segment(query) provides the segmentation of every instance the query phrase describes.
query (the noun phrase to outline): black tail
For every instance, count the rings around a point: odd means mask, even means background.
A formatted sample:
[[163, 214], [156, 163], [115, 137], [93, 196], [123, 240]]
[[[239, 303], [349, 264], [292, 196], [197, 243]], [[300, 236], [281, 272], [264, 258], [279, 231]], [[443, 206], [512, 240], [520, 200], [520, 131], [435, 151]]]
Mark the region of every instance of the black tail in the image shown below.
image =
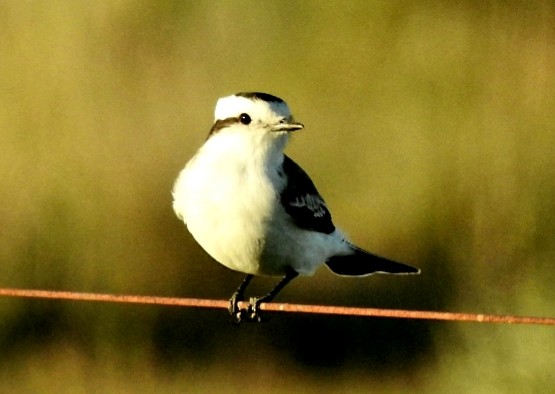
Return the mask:
[[359, 248], [353, 245], [354, 254], [343, 256], [335, 256], [329, 259], [326, 264], [333, 272], [339, 275], [350, 276], [364, 276], [376, 273], [401, 274], [419, 274], [420, 270], [414, 267], [401, 263], [396, 262], [374, 255]]

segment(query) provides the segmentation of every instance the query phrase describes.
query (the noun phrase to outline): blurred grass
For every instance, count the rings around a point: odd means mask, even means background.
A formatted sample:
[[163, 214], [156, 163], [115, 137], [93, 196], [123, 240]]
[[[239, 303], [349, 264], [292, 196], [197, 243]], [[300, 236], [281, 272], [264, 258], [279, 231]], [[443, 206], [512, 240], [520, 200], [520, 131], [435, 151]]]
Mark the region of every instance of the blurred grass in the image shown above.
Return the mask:
[[[122, 1], [105, 2], [4, 2], [0, 4], [0, 215], [1, 286], [227, 298], [241, 278], [208, 259], [172, 214], [170, 190], [176, 174], [205, 138], [217, 97], [245, 90], [266, 91], [284, 98], [307, 129], [292, 142], [288, 152], [310, 172], [334, 213], [335, 221], [361, 246], [423, 268], [420, 278], [339, 279], [322, 270], [312, 278], [299, 279], [279, 297], [288, 301], [461, 311], [552, 315], [555, 247], [555, 129], [555, 7], [548, 1], [451, 2], [383, 1], [160, 2]], [[0, 392], [108, 392], [239, 391], [246, 383], [249, 390], [270, 392], [319, 390], [365, 392], [371, 384], [375, 391], [538, 392], [553, 385], [555, 333], [547, 328], [277, 316], [268, 326], [239, 328], [226, 326], [224, 313], [5, 299], [0, 301]], [[260, 279], [260, 292], [272, 282]]]

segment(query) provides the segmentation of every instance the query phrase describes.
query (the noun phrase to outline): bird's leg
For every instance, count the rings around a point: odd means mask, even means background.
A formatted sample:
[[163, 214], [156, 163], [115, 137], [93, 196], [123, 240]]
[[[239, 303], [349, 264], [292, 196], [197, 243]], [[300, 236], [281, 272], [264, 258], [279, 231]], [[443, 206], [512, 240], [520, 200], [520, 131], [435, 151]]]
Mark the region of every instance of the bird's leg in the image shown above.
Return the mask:
[[243, 300], [245, 290], [252, 279], [254, 275], [250, 274], [245, 277], [243, 281], [238, 288], [233, 294], [229, 301], [228, 311], [234, 320], [235, 323], [241, 323], [244, 311], [241, 311], [238, 306], [238, 303]]
[[289, 269], [286, 274], [283, 278], [269, 293], [264, 296], [260, 297], [254, 297], [250, 298], [249, 302], [249, 306], [247, 312], [248, 313], [247, 317], [248, 321], [262, 322], [262, 318], [260, 315], [260, 310], [259, 308], [261, 303], [268, 302], [272, 301], [279, 292], [291, 281], [298, 276], [298, 272], [294, 271], [293, 269]]

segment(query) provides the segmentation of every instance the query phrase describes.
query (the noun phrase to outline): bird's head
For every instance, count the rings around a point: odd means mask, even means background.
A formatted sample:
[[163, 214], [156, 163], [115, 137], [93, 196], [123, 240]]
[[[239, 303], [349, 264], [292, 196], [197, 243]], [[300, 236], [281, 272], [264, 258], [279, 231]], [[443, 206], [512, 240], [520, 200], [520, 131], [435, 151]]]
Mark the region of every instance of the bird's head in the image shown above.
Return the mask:
[[256, 92], [251, 92], [247, 93], [239, 93], [221, 98], [218, 100], [215, 111], [215, 121], [210, 132], [209, 137], [219, 133], [232, 133], [244, 138], [269, 139], [282, 139], [291, 132], [302, 129], [304, 126], [300, 123], [295, 122], [286, 103], [279, 98], [269, 94]]

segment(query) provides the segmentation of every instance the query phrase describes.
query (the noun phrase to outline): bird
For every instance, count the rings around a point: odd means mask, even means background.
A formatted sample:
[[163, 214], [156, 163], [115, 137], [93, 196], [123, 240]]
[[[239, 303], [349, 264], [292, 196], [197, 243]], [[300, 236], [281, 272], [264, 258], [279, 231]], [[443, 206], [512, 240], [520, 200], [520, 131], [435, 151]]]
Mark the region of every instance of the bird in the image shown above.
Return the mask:
[[[243, 92], [219, 98], [215, 108], [215, 120], [204, 143], [180, 172], [173, 186], [173, 209], [196, 241], [213, 259], [230, 269], [247, 275], [230, 299], [228, 309], [234, 322], [263, 320], [260, 310], [261, 303], [272, 301], [283, 288], [299, 275], [310, 276], [324, 263], [333, 273], [343, 276], [365, 276], [376, 273], [395, 274], [419, 274], [420, 270], [412, 266], [387, 259], [371, 253], [351, 243], [345, 234], [334, 225], [328, 206], [307, 173], [283, 151], [291, 135], [304, 128], [303, 124], [295, 121], [285, 101], [271, 94], [258, 92]], [[250, 297], [247, 309], [239, 309], [239, 303], [244, 299], [246, 288], [255, 276], [282, 277], [276, 286], [265, 295], [258, 297]]]

